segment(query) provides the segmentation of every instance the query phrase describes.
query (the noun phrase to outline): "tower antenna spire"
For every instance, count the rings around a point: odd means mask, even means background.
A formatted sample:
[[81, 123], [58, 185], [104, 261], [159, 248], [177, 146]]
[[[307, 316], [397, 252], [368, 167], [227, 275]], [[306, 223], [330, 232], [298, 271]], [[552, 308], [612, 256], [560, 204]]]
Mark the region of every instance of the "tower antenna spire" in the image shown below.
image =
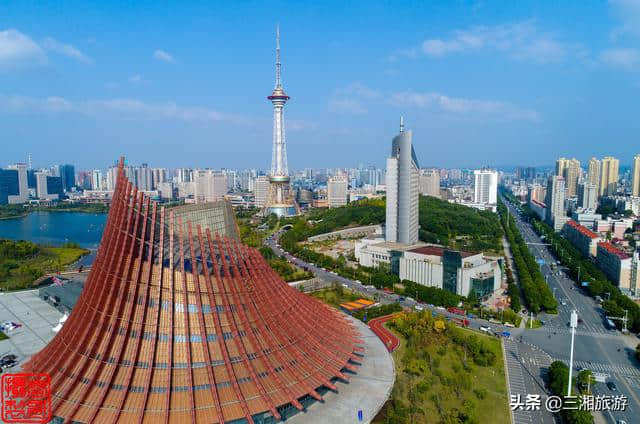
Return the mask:
[[276, 29], [276, 84], [275, 88], [280, 88], [281, 86], [281, 74], [280, 51], [280, 37], [279, 24], [278, 22]]
[[400, 118], [400, 133], [403, 133], [404, 131], [404, 119], [402, 115]]

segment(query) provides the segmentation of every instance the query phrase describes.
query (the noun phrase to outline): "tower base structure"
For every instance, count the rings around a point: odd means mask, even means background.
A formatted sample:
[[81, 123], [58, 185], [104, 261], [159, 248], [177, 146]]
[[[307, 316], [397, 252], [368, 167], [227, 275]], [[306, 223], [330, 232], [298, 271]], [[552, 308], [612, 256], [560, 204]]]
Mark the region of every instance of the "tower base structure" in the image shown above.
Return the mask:
[[280, 217], [289, 217], [299, 215], [299, 208], [294, 199], [290, 187], [288, 176], [270, 176], [270, 182], [269, 191], [265, 207], [264, 214], [269, 215], [273, 213]]

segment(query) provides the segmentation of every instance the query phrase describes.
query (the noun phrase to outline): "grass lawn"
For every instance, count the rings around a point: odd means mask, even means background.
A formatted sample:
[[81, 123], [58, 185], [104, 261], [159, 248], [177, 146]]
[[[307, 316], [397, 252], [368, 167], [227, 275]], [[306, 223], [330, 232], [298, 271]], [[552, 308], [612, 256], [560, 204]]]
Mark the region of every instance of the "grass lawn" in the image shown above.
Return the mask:
[[8, 259], [0, 260], [0, 266], [2, 266], [2, 275], [0, 275], [0, 289], [5, 290], [14, 290], [27, 288], [31, 286], [33, 282], [45, 274], [64, 270], [66, 266], [78, 260], [78, 259], [89, 252], [85, 249], [72, 247], [41, 247], [39, 251], [35, 256], [25, 259], [16, 260]]
[[350, 302], [359, 299], [363, 298], [368, 299], [363, 296], [348, 289], [345, 289], [342, 285], [336, 284], [333, 288], [329, 289], [322, 290], [310, 293], [310, 295], [338, 309], [340, 304]]
[[532, 324], [530, 323], [530, 319], [527, 319], [525, 325], [526, 329], [536, 329], [542, 327], [542, 323], [540, 320], [536, 319], [534, 319]]
[[4, 333], [5, 332], [0, 331], [0, 340], [5, 340], [10, 338]]
[[[401, 339], [400, 347], [394, 354], [397, 378], [390, 399], [375, 419], [373, 423], [456, 423], [460, 422], [477, 423], [508, 424], [510, 420], [506, 382], [501, 344], [500, 340], [471, 330], [448, 327], [443, 331], [425, 330], [428, 326], [423, 322], [408, 332], [415, 334], [408, 338], [390, 324], [389, 328]], [[471, 336], [495, 357], [492, 363], [481, 365], [472, 358], [472, 354], [462, 345], [454, 340], [453, 331], [458, 331], [457, 340], [467, 339]], [[422, 336], [415, 336], [417, 328], [422, 330]]]

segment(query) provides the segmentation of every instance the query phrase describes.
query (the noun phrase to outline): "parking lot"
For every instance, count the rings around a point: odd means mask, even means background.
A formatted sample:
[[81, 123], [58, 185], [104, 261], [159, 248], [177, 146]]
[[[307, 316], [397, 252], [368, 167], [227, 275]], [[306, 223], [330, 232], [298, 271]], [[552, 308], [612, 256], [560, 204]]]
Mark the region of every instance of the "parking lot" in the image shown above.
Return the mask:
[[0, 294], [0, 322], [10, 321], [21, 324], [21, 327], [7, 332], [9, 339], [0, 341], [0, 356], [12, 353], [18, 356], [18, 366], [11, 369], [12, 373], [18, 371], [21, 363], [45, 346], [55, 334], [51, 329], [57, 325], [62, 315], [59, 311], [38, 297], [38, 290], [30, 290], [18, 292]]

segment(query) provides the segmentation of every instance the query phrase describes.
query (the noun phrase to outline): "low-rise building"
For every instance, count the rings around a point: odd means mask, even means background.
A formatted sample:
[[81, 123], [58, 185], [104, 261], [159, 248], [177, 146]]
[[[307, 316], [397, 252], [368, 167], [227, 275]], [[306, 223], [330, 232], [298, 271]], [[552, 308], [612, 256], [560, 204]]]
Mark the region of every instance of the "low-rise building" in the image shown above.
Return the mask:
[[419, 243], [411, 245], [397, 243], [385, 242], [378, 238], [371, 237], [356, 241], [355, 255], [361, 265], [371, 267], [386, 267], [402, 280], [409, 280], [422, 285], [443, 289], [462, 296], [468, 296], [472, 288], [478, 297], [484, 297], [500, 288], [502, 280], [502, 270], [498, 259], [487, 258], [481, 253], [472, 253], [455, 251], [442, 246]]
[[545, 221], [546, 217], [546, 213], [547, 209], [545, 204], [540, 201], [537, 200], [532, 198], [529, 203], [529, 205], [531, 209], [538, 217], [541, 221]]
[[587, 209], [579, 208], [572, 212], [572, 219], [577, 222], [577, 223], [590, 229], [596, 228], [598, 221], [602, 220], [602, 215], [597, 213], [592, 209]]
[[455, 251], [440, 246], [428, 245], [406, 250], [399, 258], [399, 276], [401, 280], [410, 280], [422, 285], [439, 288], [463, 296], [468, 296], [472, 289], [478, 297], [488, 296], [500, 288], [502, 280], [502, 271], [498, 260], [485, 258], [482, 253], [474, 253]]
[[591, 256], [596, 256], [598, 244], [601, 240], [600, 236], [584, 226], [573, 220], [569, 220], [565, 225], [563, 229], [563, 233], [567, 240], [582, 253], [583, 256], [587, 258]]
[[621, 289], [631, 290], [631, 280], [632, 256], [626, 253], [609, 242], [600, 242], [597, 246], [597, 251], [596, 262], [599, 268], [606, 274], [609, 279]]

